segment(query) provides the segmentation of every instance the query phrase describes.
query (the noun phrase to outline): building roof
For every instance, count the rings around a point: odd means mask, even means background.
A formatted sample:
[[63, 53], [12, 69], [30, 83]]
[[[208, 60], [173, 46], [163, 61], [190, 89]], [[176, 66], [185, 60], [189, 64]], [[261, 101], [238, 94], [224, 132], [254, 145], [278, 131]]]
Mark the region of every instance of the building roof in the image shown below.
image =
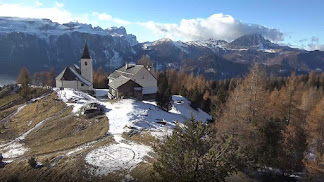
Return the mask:
[[123, 76], [119, 76], [121, 77], [116, 78], [113, 82], [109, 83], [109, 86], [115, 89], [116, 89], [123, 85], [132, 79]]
[[142, 65], [126, 64], [126, 65], [113, 72], [113, 73], [108, 76], [109, 79], [115, 79], [121, 76], [121, 75], [128, 78], [131, 78], [141, 70], [144, 66]]
[[89, 50], [86, 42], [85, 45], [83, 53], [81, 58], [84, 59], [91, 59]]
[[[116, 89], [126, 83], [130, 80], [143, 68], [145, 68], [146, 69], [144, 65], [126, 64], [126, 65], [116, 70], [108, 76], [108, 79], [112, 80], [109, 85], [111, 87], [115, 89]], [[153, 74], [152, 76], [155, 78]]]
[[79, 81], [88, 86], [91, 86], [92, 84], [92, 83], [81, 76], [76, 70], [71, 67], [66, 67], [56, 78], [56, 80], [73, 81]]

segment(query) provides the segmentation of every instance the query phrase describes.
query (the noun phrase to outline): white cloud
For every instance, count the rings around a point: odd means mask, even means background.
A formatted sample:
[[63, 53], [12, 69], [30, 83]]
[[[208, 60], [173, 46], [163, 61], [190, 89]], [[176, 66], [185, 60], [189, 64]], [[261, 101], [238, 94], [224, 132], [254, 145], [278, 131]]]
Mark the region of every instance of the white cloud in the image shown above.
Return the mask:
[[319, 50], [324, 51], [324, 44], [321, 44], [318, 37], [316, 36], [312, 36], [311, 39], [311, 43], [309, 43], [307, 49], [310, 50]]
[[317, 44], [311, 43], [309, 44], [308, 45], [308, 50], [319, 50], [324, 51], [324, 44]]
[[93, 12], [92, 15], [96, 17], [100, 20], [105, 21], [110, 21], [114, 22], [118, 24], [124, 25], [128, 25], [132, 23], [130, 22], [129, 21], [117, 18], [114, 17], [108, 14], [104, 13]]
[[40, 7], [24, 6], [20, 4], [0, 4], [0, 16], [14, 17], [33, 18], [45, 18], [50, 19], [55, 22], [61, 23], [65, 23], [77, 20], [72, 17], [71, 13], [62, 8], [57, 7], [47, 8]]
[[156, 34], [162, 36], [175, 39], [186, 40], [199, 40], [212, 38], [221, 39], [228, 41], [231, 41], [241, 36], [246, 34], [257, 33], [262, 34], [266, 38], [276, 42], [281, 41], [284, 39], [283, 33], [276, 29], [272, 29], [261, 25], [253, 24], [247, 24], [233, 18], [232, 16], [219, 13], [220, 14], [215, 14], [205, 19], [204, 18], [188, 19], [182, 19], [179, 24], [167, 24], [157, 23], [152, 21], [146, 22], [141, 22], [137, 24], [144, 26], [152, 31]]
[[316, 36], [312, 36], [311, 39], [312, 42], [318, 43], [319, 42], [319, 38]]
[[56, 1], [55, 3], [57, 7], [61, 8], [65, 5], [62, 3], [60, 3]]
[[41, 2], [37, 0], [35, 3], [37, 7], [39, 7], [43, 5], [43, 3], [41, 3]]

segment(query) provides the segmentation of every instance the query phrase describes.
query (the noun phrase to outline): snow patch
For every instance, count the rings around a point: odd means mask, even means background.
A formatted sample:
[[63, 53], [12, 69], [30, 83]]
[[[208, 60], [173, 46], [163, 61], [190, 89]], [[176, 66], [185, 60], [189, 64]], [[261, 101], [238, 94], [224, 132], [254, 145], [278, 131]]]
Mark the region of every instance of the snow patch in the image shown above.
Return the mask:
[[109, 60], [111, 61], [107, 63], [106, 66], [106, 67], [110, 67], [117, 68], [121, 66], [122, 66], [123, 62], [123, 58], [121, 57], [120, 56], [119, 52], [118, 52], [113, 49], [113, 57]]
[[3, 150], [2, 156], [5, 158], [14, 158], [18, 157], [22, 155], [27, 151], [28, 151], [28, 149], [24, 147], [24, 145], [20, 143], [16, 142], [12, 142], [11, 144], [1, 149], [2, 152]]
[[[134, 167], [141, 162], [145, 161], [144, 157], [148, 155], [148, 153], [152, 151], [151, 147], [130, 142], [128, 143], [122, 143], [114, 144], [98, 148], [89, 152], [85, 159], [86, 162], [94, 167], [91, 172], [94, 175], [100, 176], [117, 171], [122, 170], [130, 170]], [[121, 140], [120, 136], [115, 136], [117, 137], [116, 141]]]

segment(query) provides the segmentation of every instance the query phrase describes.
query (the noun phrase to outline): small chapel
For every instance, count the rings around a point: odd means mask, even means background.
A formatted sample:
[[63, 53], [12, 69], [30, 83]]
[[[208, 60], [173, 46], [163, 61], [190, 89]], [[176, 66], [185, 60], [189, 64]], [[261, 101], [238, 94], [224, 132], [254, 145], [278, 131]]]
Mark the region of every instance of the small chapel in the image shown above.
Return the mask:
[[61, 88], [71, 88], [84, 91], [88, 91], [93, 90], [93, 62], [91, 58], [87, 44], [86, 42], [84, 48], [83, 53], [81, 59], [81, 67], [75, 64], [72, 66], [66, 67], [56, 78], [56, 87]]

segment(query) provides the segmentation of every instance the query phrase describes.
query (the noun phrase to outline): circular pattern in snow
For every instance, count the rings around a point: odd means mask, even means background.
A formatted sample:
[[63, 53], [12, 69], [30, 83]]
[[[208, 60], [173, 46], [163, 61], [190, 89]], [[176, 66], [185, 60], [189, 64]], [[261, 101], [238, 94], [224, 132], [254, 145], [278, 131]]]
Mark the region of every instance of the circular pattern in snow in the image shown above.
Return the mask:
[[86, 162], [92, 166], [89, 168], [90, 174], [100, 176], [113, 172], [121, 170], [133, 170], [131, 169], [141, 162], [145, 162], [145, 158], [152, 149], [151, 147], [146, 145], [138, 144], [132, 142], [124, 143], [122, 141], [123, 138], [117, 135], [114, 136], [116, 141], [121, 143], [110, 145], [96, 149], [95, 149], [88, 153], [85, 159]]
[[128, 148], [122, 147], [119, 145], [111, 145], [109, 146], [97, 149], [92, 151], [87, 155], [85, 160], [90, 164], [94, 166], [101, 167], [106, 167], [110, 169], [106, 169], [107, 172], [111, 172], [122, 169], [126, 169], [130, 166], [128, 164], [134, 159], [135, 155], [134, 151]]

